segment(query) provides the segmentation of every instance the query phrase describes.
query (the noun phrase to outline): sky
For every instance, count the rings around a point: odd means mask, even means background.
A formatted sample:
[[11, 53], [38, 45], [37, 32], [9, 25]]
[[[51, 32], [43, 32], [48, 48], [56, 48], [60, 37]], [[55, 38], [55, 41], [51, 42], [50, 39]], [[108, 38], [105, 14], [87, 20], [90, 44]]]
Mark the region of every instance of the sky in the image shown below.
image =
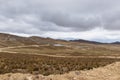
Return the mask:
[[6, 33], [10, 33], [23, 36], [29, 36], [33, 35], [45, 37], [49, 37], [57, 39], [83, 39], [96, 41], [105, 42], [109, 42], [120, 41], [120, 0], [0, 0], [0, 31], [1, 33], [5, 32]]

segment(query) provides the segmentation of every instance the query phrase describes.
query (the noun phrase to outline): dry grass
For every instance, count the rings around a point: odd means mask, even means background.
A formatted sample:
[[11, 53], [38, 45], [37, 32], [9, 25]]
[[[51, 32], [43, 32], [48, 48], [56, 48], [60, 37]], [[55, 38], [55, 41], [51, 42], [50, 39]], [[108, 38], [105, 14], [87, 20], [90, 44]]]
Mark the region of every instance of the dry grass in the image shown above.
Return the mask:
[[67, 73], [60, 75], [53, 75], [45, 76], [38, 74], [39, 75], [25, 74], [18, 73], [12, 74], [12, 73], [1, 75], [0, 76], [0, 80], [120, 80], [120, 62], [116, 62], [118, 63], [114, 63], [110, 65], [104, 67], [96, 68], [92, 70], [80, 71], [75, 71]]
[[3, 50], [5, 51], [9, 51], [21, 53], [25, 53], [29, 54], [27, 53], [37, 54], [35, 53], [39, 54], [43, 54], [56, 55], [60, 55], [67, 56], [65, 55], [70, 56], [80, 56], [85, 55], [100, 56], [111, 56], [109, 55], [114, 56], [120, 56], [120, 49], [119, 51], [120, 46], [116, 46], [110, 45], [111, 46], [105, 45], [95, 45], [97, 46], [92, 45], [88, 45], [84, 46], [86, 45], [82, 46], [84, 45], [79, 46], [81, 45], [77, 46], [68, 46], [70, 47], [66, 46], [54, 46], [50, 45], [46, 46], [42, 45], [44, 46], [31, 46], [33, 47], [29, 46], [21, 47], [16, 47]]
[[56, 57], [52, 57], [36, 55], [29, 54], [31, 55], [25, 54], [17, 54], [13, 53], [15, 54], [5, 53], [0, 53], [0, 72], [1, 74], [5, 73], [9, 73], [14, 72], [14, 73], [18, 72], [25, 73], [42, 74], [44, 75], [57, 74], [61, 74], [71, 71], [79, 70], [83, 70], [87, 69], [88, 70], [93, 68], [96, 67], [104, 66], [111, 63], [118, 61], [120, 61], [120, 59], [116, 59], [102, 58], [89, 58], [89, 56], [81, 58], [72, 58]]

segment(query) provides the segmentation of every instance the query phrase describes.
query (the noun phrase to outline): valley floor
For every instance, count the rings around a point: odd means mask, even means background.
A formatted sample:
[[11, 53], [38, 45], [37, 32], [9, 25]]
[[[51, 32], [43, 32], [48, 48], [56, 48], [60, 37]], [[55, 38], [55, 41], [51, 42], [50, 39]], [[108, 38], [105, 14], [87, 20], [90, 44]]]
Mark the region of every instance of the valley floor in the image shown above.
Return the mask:
[[107, 66], [93, 69], [94, 70], [79, 71], [75, 71], [68, 73], [60, 75], [52, 75], [46, 76], [40, 75], [24, 74], [18, 73], [12, 74], [12, 73], [1, 75], [0, 76], [0, 80], [120, 80], [120, 62], [116, 62], [116, 63], [111, 64]]

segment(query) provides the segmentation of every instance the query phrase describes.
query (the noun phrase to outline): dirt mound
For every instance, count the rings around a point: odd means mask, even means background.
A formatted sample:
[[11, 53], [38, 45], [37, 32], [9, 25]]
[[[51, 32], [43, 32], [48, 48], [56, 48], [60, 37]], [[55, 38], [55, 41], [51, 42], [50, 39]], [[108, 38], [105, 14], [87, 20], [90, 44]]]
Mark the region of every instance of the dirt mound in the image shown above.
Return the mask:
[[111, 64], [107, 66], [98, 68], [92, 70], [80, 71], [75, 71], [61, 75], [52, 75], [48, 76], [38, 75], [24, 74], [18, 73], [14, 74], [10, 73], [8, 74], [0, 75], [0, 80], [120, 80], [120, 62], [116, 62], [116, 63]]

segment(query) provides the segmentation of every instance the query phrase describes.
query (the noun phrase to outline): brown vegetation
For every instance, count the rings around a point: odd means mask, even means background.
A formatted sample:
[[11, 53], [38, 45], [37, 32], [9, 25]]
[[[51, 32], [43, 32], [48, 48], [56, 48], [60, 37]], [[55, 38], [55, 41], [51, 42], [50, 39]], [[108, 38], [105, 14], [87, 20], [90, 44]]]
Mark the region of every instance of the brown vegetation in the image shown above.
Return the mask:
[[5, 73], [9, 73], [13, 72], [14, 73], [18, 72], [25, 73], [42, 74], [44, 75], [57, 74], [62, 74], [66, 72], [78, 70], [83, 70], [87, 69], [87, 70], [91, 69], [95, 67], [104, 66], [113, 62], [118, 61], [120, 60], [120, 59], [116, 59], [102, 58], [89, 58], [89, 56], [84, 58], [70, 58], [50, 57], [36, 55], [20, 54], [14, 54], [4, 53], [0, 53], [0, 72], [1, 74]]
[[9, 73], [0, 75], [0, 80], [120, 80], [120, 62], [116, 62], [118, 63], [114, 63], [104, 67], [96, 68], [90, 70], [80, 71], [74, 71], [60, 75], [61, 74], [54, 75], [44, 76], [40, 74], [34, 74], [36, 75], [28, 74], [16, 73], [12, 74], [14, 73]]

